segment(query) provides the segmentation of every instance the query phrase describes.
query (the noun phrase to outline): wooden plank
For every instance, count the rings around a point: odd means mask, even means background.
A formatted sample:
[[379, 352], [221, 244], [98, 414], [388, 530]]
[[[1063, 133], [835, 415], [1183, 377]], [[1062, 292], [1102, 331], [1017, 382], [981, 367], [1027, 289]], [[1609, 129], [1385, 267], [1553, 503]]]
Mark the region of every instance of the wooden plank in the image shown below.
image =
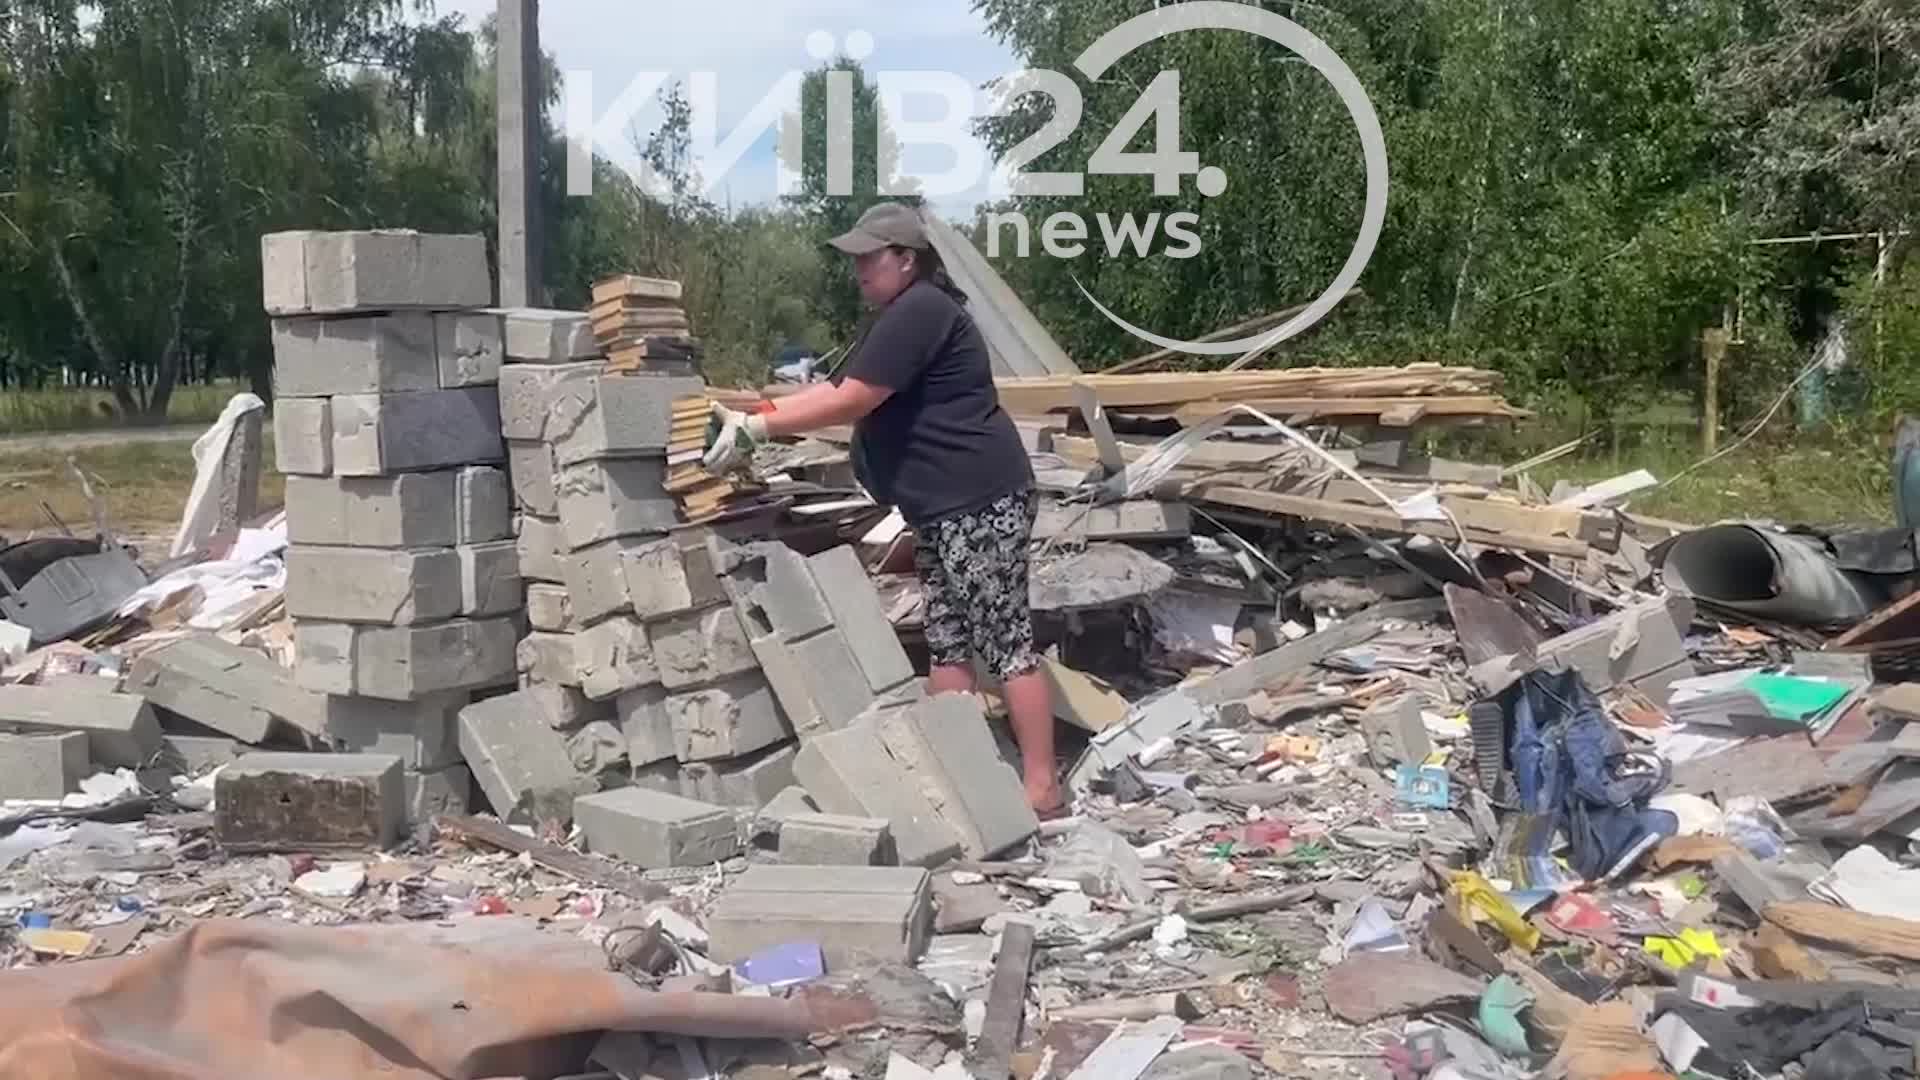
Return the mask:
[[[1488, 397], [1497, 393], [1501, 380], [1497, 374], [1472, 368], [1413, 365], [1401, 368], [1317, 369], [1208, 373], [1078, 376], [1095, 390], [1106, 408], [1133, 411], [1150, 406], [1177, 406], [1193, 402], [1303, 399], [1320, 402], [1354, 399], [1384, 399], [1399, 404], [1410, 398]], [[996, 378], [996, 385], [1002, 406], [1027, 415], [1072, 409], [1075, 378]]]
[[1110, 475], [1117, 473], [1125, 467], [1125, 460], [1121, 454], [1120, 447], [1097, 394], [1091, 385], [1083, 381], [1075, 383], [1074, 389], [1077, 406], [1095, 442], [1101, 467]]
[[1200, 399], [1174, 406], [1159, 404], [1128, 408], [1124, 411], [1145, 416], [1169, 415], [1186, 426], [1201, 423], [1238, 403], [1294, 424], [1339, 420], [1366, 420], [1388, 427], [1405, 427], [1424, 420], [1499, 418], [1524, 418], [1531, 415], [1494, 396], [1419, 397], [1288, 398], [1244, 397]]
[[497, 821], [471, 816], [442, 815], [435, 822], [438, 829], [455, 837], [476, 842], [515, 854], [526, 854], [537, 864], [562, 875], [585, 883], [611, 889], [633, 898], [643, 900], [659, 899], [669, 893], [665, 886], [649, 882], [640, 876], [609, 862], [592, 858], [527, 836]]
[[1464, 531], [1466, 541], [1481, 545], [1572, 557], [1584, 557], [1592, 548], [1587, 542], [1569, 538], [1494, 531], [1464, 526], [1458, 531], [1448, 522], [1406, 521], [1390, 510], [1298, 496], [1199, 483], [1186, 486], [1186, 496], [1208, 503], [1257, 511], [1271, 515], [1342, 524], [1375, 531], [1457, 540]]
[[967, 1062], [968, 1071], [977, 1080], [1007, 1080], [1011, 1072], [1011, 1057], [1018, 1045], [1022, 1031], [1034, 943], [1034, 929], [1030, 923], [1009, 922], [1002, 933], [996, 965], [988, 996], [983, 1025]]
[[1920, 589], [1883, 607], [1830, 642], [1826, 647], [1831, 650], [1845, 649], [1851, 646], [1884, 640], [1890, 637], [1911, 638], [1920, 630]]
[[1765, 909], [1765, 919], [1796, 935], [1840, 946], [1862, 954], [1887, 956], [1920, 962], [1920, 922], [1892, 917], [1866, 914], [1817, 902], [1803, 901], [1771, 904]]

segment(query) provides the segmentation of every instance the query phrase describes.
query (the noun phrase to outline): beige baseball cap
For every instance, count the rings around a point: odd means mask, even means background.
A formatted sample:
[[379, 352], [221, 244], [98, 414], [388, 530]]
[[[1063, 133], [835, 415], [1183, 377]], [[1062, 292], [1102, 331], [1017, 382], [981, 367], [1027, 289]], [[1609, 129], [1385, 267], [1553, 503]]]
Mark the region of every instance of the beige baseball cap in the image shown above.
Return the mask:
[[918, 213], [906, 205], [895, 202], [883, 202], [875, 205], [864, 212], [851, 230], [828, 241], [831, 246], [849, 255], [862, 255], [888, 247], [927, 249], [930, 245], [925, 226]]

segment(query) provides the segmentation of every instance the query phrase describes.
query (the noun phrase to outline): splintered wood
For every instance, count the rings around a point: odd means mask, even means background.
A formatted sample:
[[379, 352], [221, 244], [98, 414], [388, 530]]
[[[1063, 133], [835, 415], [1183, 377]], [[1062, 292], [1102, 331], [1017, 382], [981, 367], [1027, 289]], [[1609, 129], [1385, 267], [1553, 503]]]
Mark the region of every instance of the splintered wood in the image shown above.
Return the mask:
[[1062, 376], [995, 379], [1001, 404], [1014, 415], [1035, 417], [1076, 408], [1076, 386], [1090, 390], [1105, 409], [1145, 416], [1171, 416], [1191, 425], [1236, 404], [1244, 404], [1293, 423], [1369, 420], [1381, 426], [1404, 427], [1423, 422], [1453, 422], [1526, 416], [1499, 396], [1501, 378], [1497, 373], [1473, 368], [1415, 364], [1399, 367], [1222, 372], [1218, 373]]
[[711, 407], [710, 400], [702, 395], [679, 398], [673, 403], [667, 462], [667, 473], [664, 489], [679, 502], [684, 516], [691, 521], [703, 520], [718, 512], [727, 500], [739, 490], [732, 480], [714, 475], [701, 464], [706, 450]]
[[622, 275], [602, 280], [594, 285], [589, 315], [596, 339], [609, 356], [607, 371], [624, 374], [645, 371], [673, 373], [691, 372], [698, 366], [699, 344], [692, 338], [689, 320], [680, 303], [683, 291], [678, 281]]

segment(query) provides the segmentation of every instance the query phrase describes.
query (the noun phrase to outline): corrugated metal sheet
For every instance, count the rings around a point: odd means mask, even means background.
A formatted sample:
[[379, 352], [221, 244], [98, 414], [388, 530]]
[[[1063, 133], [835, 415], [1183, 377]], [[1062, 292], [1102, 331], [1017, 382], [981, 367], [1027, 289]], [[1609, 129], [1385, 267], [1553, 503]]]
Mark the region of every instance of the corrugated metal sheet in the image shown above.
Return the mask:
[[988, 344], [997, 375], [1027, 377], [1081, 374], [1081, 370], [1038, 321], [1002, 277], [965, 236], [929, 210], [921, 210], [930, 239], [956, 284], [968, 295], [972, 313]]

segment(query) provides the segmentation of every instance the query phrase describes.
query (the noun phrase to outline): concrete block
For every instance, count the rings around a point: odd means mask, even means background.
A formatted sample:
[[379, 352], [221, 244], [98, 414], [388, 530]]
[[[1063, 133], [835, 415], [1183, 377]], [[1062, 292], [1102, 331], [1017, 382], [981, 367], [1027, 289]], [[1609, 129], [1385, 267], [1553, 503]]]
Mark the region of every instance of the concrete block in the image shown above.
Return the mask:
[[458, 764], [427, 772], [408, 769], [404, 775], [406, 822], [415, 827], [430, 823], [440, 816], [463, 816], [469, 813], [472, 805], [473, 778], [468, 766]]
[[681, 792], [684, 796], [743, 810], [757, 811], [794, 783], [793, 764], [798, 748], [790, 742], [747, 757], [721, 761], [688, 762], [681, 765]]
[[556, 464], [562, 467], [600, 459], [663, 454], [668, 444], [673, 400], [704, 393], [705, 385], [699, 378], [653, 375], [600, 375], [590, 378], [566, 379], [554, 387], [549, 399], [545, 435], [555, 446]]
[[512, 682], [515, 674], [515, 648], [519, 634], [514, 620], [507, 618], [462, 619], [416, 627], [355, 627], [353, 646], [354, 689], [349, 693], [396, 700], [413, 700], [441, 691], [483, 688]]
[[507, 442], [508, 463], [515, 506], [524, 512], [543, 517], [557, 519], [559, 513], [551, 446], [544, 442], [515, 439]]
[[618, 727], [606, 721], [596, 721], [566, 735], [566, 743], [570, 759], [577, 773], [596, 780], [596, 786], [624, 786], [632, 771], [629, 763], [627, 739]]
[[276, 467], [279, 472], [290, 475], [328, 476], [332, 470], [332, 441], [331, 404], [329, 398], [281, 398], [274, 403], [274, 428]]
[[558, 521], [523, 514], [515, 518], [517, 550], [520, 574], [523, 580], [560, 584], [566, 582], [561, 558], [567, 553]]
[[141, 654], [130, 667], [124, 684], [128, 692], [141, 695], [153, 706], [251, 745], [263, 742], [276, 732], [276, 722], [316, 735], [324, 731], [326, 698], [297, 685], [293, 673], [259, 651], [235, 645], [209, 634], [184, 637]]
[[355, 694], [354, 658], [353, 654], [357, 628], [349, 624], [319, 622], [294, 622], [295, 683], [303, 689], [323, 694], [350, 695]]
[[929, 800], [919, 782], [890, 755], [872, 721], [863, 720], [843, 730], [819, 734], [802, 745], [795, 762], [795, 776], [821, 810], [830, 813], [888, 820], [901, 863], [930, 867], [960, 854], [960, 840]]
[[77, 731], [87, 734], [92, 762], [103, 768], [141, 768], [162, 751], [161, 731], [153, 710], [143, 697], [104, 690], [90, 691], [67, 685], [57, 688], [20, 685], [0, 685], [0, 731], [35, 733]]
[[753, 865], [722, 894], [711, 909], [705, 925], [710, 937], [708, 956], [721, 963], [735, 963], [764, 948], [797, 941], [819, 942], [830, 970], [841, 971], [885, 965], [913, 965], [924, 950], [931, 928], [933, 912], [930, 875], [916, 867], [824, 867]]
[[57, 800], [79, 789], [80, 782], [93, 773], [87, 734], [73, 732], [14, 735], [0, 734], [0, 799]]
[[517, 362], [541, 364], [564, 364], [598, 357], [603, 354], [593, 332], [590, 318], [586, 312], [528, 308], [498, 309], [505, 321], [505, 355]]
[[914, 669], [882, 607], [870, 578], [851, 547], [841, 546], [809, 557], [808, 565], [837, 626], [866, 677], [869, 687], [877, 693], [886, 691], [914, 677]]
[[680, 614], [726, 602], [727, 597], [716, 572], [709, 534], [701, 529], [648, 541], [623, 553], [628, 592], [635, 611], [642, 619], [651, 620]]
[[668, 696], [665, 704], [673, 727], [677, 757], [683, 762], [735, 758], [792, 738], [792, 733], [780, 712], [765, 681], [756, 674], [738, 676], [711, 687]]
[[573, 633], [555, 633], [533, 632], [521, 639], [516, 646], [516, 671], [524, 680], [578, 689], [582, 683], [576, 661]]
[[1537, 668], [1554, 671], [1575, 669], [1594, 693], [1599, 695], [1621, 683], [1641, 679], [1687, 662], [1688, 658], [1684, 640], [1695, 614], [1692, 598], [1676, 593], [1664, 598], [1647, 600], [1542, 643], [1535, 650]]
[[632, 766], [630, 785], [646, 790], [684, 797], [680, 776], [681, 764], [669, 758], [645, 765]]
[[435, 335], [440, 388], [448, 389], [497, 384], [504, 359], [504, 341], [502, 321], [498, 314], [490, 311], [442, 312], [434, 314]]
[[1049, 540], [1068, 534], [1077, 542], [1114, 542], [1147, 543], [1180, 541], [1191, 535], [1192, 509], [1183, 502], [1162, 502], [1148, 499], [1130, 501], [1108, 506], [1088, 507], [1049, 503], [1042, 506], [1037, 515], [1031, 534], [1035, 541]]
[[449, 618], [462, 613], [461, 561], [452, 548], [398, 550], [344, 547], [293, 546], [286, 551], [285, 607], [293, 619], [403, 626]]
[[433, 317], [420, 312], [353, 318], [309, 318], [275, 319], [272, 330], [274, 357], [273, 376], [276, 400], [356, 394], [386, 394], [439, 389], [439, 378]]
[[517, 692], [531, 700], [548, 726], [561, 731], [575, 730], [595, 722], [611, 722], [616, 720], [616, 711], [612, 702], [591, 702], [578, 688], [551, 683], [532, 683], [521, 686]]
[[777, 836], [784, 822], [797, 815], [818, 813], [818, 807], [801, 787], [795, 785], [780, 790], [757, 811], [749, 825], [749, 831], [756, 845], [769, 848], [777, 847]]
[[1139, 1080], [1255, 1080], [1254, 1066], [1244, 1054], [1220, 1044], [1202, 1044], [1162, 1054], [1140, 1075]]
[[485, 307], [492, 299], [484, 237], [477, 235], [432, 234], [398, 230], [342, 232], [297, 231], [267, 234], [262, 237], [263, 292], [267, 313], [276, 315], [333, 313], [404, 308], [452, 308]]
[[671, 691], [712, 683], [730, 676], [757, 671], [758, 664], [738, 616], [729, 604], [677, 616], [649, 624], [647, 628], [660, 681]]
[[587, 851], [607, 855], [646, 868], [706, 865], [733, 857], [740, 848], [734, 816], [724, 808], [638, 787], [629, 787], [577, 798], [573, 813], [584, 835]]
[[382, 548], [445, 547], [458, 542], [457, 499], [457, 474], [451, 470], [384, 477], [325, 478], [288, 476], [285, 489], [289, 542], [298, 545]]
[[573, 799], [593, 789], [593, 782], [579, 775], [572, 764], [564, 735], [550, 727], [540, 715], [538, 705], [518, 691], [471, 704], [458, 712], [458, 744], [476, 782], [501, 820], [521, 822], [571, 819]]
[[664, 490], [665, 458], [628, 458], [583, 463], [560, 468], [555, 483], [559, 515], [567, 545], [575, 550], [616, 538], [659, 535], [679, 524], [679, 504]]
[[457, 524], [457, 542], [461, 544], [481, 544], [513, 538], [513, 498], [507, 471], [491, 466], [470, 466], [457, 471], [455, 493]]
[[[778, 634], [767, 633], [753, 639], [750, 644], [756, 660], [777, 702], [797, 736], [803, 740], [816, 733], [831, 729], [814, 699], [809, 677], [792, 651]], [[860, 689], [865, 690], [862, 679]]]
[[666, 706], [667, 691], [656, 683], [622, 693], [615, 699], [614, 706], [618, 726], [627, 738], [629, 762], [636, 768], [659, 761], [675, 759], [677, 751], [672, 720]]
[[525, 606], [530, 627], [536, 631], [555, 633], [568, 632], [576, 628], [577, 624], [573, 616], [570, 595], [564, 586], [541, 583], [532, 583], [525, 586]]
[[604, 367], [603, 362], [595, 362], [554, 366], [510, 364], [502, 369], [498, 385], [501, 405], [500, 426], [505, 439], [524, 441], [544, 441], [547, 437], [547, 418], [552, 395], [556, 387], [567, 381], [589, 379], [597, 375]]
[[558, 559], [563, 580], [572, 599], [575, 618], [584, 624], [598, 622], [614, 614], [632, 610], [622, 562], [624, 553], [639, 542], [631, 539], [615, 539], [564, 554]]
[[524, 586], [520, 576], [516, 542], [510, 539], [471, 545], [462, 545], [454, 549], [458, 565], [461, 600], [459, 613], [468, 616], [500, 615], [520, 610], [524, 604]]
[[797, 664], [809, 693], [826, 727], [832, 729], [845, 727], [872, 705], [876, 697], [842, 633], [837, 630], [827, 630], [787, 646]]
[[765, 542], [749, 545], [736, 552], [732, 567], [727, 569], [724, 584], [755, 636], [771, 631], [791, 642], [834, 626], [833, 617], [817, 587], [805, 558], [783, 544]]
[[915, 707], [890, 713], [876, 722], [887, 751], [918, 780], [921, 788], [938, 815], [960, 839], [967, 857], [986, 860], [1026, 840], [1038, 830], [1038, 820], [1027, 802], [1020, 778], [1000, 755], [978, 698], [974, 694], [952, 693], [933, 696]]
[[399, 758], [388, 755], [273, 753], [253, 753], [231, 763], [218, 776], [215, 787], [215, 835], [224, 847], [239, 852], [283, 850], [303, 851], [386, 847], [399, 838], [406, 816], [403, 768]]
[[239, 741], [225, 737], [167, 734], [163, 736], [163, 764], [189, 776], [199, 776], [244, 755], [246, 748]]
[[340, 476], [375, 476], [504, 461], [505, 450], [497, 420], [499, 414], [498, 397], [493, 386], [374, 395], [338, 395], [332, 399], [334, 470]]
[[892, 865], [895, 860], [890, 830], [886, 820], [809, 812], [788, 817], [781, 825], [778, 848], [781, 861], [786, 864], [831, 866], [838, 865], [861, 866]]
[[347, 752], [382, 754], [398, 757], [407, 769], [435, 771], [462, 761], [456, 728], [458, 712], [468, 704], [469, 694], [457, 691], [427, 696], [421, 700], [401, 702], [362, 697], [326, 696], [325, 701], [326, 735]]
[[615, 617], [579, 631], [572, 636], [575, 666], [579, 674], [581, 689], [588, 698], [598, 701], [609, 700], [619, 695], [660, 681], [645, 627], [633, 618]]

